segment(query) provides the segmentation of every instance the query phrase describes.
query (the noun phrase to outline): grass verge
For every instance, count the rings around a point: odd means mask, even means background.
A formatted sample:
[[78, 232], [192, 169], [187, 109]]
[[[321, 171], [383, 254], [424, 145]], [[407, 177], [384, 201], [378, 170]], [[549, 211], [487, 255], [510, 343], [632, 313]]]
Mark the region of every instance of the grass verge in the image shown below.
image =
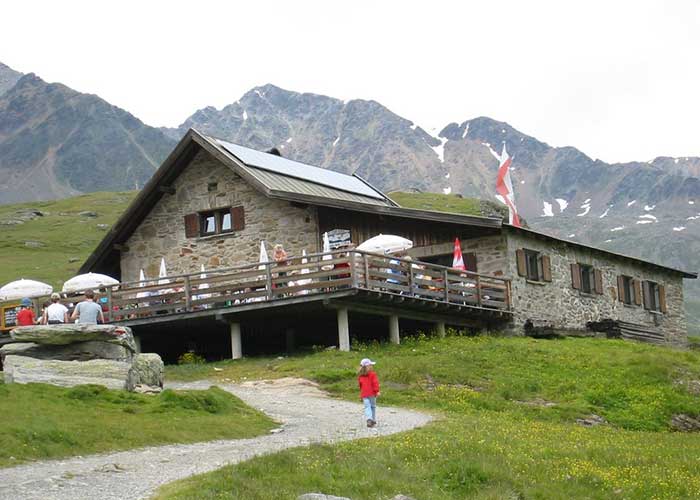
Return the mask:
[[[422, 500], [477, 498], [692, 498], [700, 497], [700, 436], [669, 431], [669, 419], [675, 413], [700, 414], [700, 398], [688, 391], [689, 381], [700, 379], [700, 354], [625, 342], [588, 339], [544, 340], [452, 337], [445, 339], [412, 339], [399, 346], [361, 346], [357, 353], [324, 352], [301, 358], [261, 359], [215, 364], [224, 371], [214, 371], [212, 365], [167, 368], [171, 377], [207, 376], [234, 380], [249, 376], [305, 376], [319, 381], [327, 389], [343, 397], [356, 399], [354, 369], [359, 357], [378, 358], [377, 370], [383, 383], [381, 405], [394, 404], [441, 412], [445, 418], [419, 430], [389, 437], [286, 451], [164, 486], [157, 498], [219, 498], [280, 499], [315, 491], [361, 499], [385, 499], [402, 492]], [[606, 424], [588, 428], [574, 422], [593, 413], [606, 419]]]
[[232, 439], [252, 437], [266, 432], [274, 427], [275, 423], [265, 415], [249, 407], [236, 397], [216, 387], [203, 391], [178, 391], [166, 390], [155, 397], [108, 389], [93, 384], [68, 389], [42, 384], [0, 384], [0, 412], [3, 422], [0, 428], [0, 468], [31, 460], [55, 458], [173, 443], [186, 443], [219, 439]]

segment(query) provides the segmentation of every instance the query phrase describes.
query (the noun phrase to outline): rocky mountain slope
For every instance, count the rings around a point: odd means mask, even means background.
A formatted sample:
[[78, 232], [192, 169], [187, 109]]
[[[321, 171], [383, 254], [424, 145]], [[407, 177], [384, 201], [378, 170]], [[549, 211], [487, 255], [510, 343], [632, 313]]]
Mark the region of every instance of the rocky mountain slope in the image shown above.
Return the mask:
[[21, 73], [14, 70], [1, 62], [0, 63], [0, 95], [4, 94], [8, 90], [13, 87], [22, 75]]
[[61, 84], [48, 84], [32, 73], [19, 78], [11, 88], [0, 95], [0, 176], [4, 181], [0, 186], [0, 203], [61, 198], [83, 192], [132, 189], [141, 187], [176, 143], [157, 129], [145, 125], [131, 114], [106, 102], [97, 96], [77, 92]]

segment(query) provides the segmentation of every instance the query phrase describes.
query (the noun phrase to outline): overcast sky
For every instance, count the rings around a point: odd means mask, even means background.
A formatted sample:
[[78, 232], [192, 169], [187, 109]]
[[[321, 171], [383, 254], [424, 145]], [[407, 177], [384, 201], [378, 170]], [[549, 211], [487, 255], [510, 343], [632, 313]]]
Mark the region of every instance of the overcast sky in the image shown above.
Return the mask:
[[198, 108], [211, 105], [218, 108], [235, 101], [253, 86], [271, 83], [290, 90], [319, 93], [345, 99], [373, 99], [428, 130], [482, 115], [507, 122], [523, 132], [555, 146], [573, 145], [591, 156], [607, 161], [647, 160], [657, 156], [700, 156], [700, 1], [481, 1], [477, 2], [403, 1], [268, 1], [234, 2], [196, 1], [42, 2], [24, 0], [3, 3], [0, 36], [0, 60], [19, 71], [36, 73], [46, 80], [61, 82], [77, 90], [97, 94], [155, 126], [177, 126]]

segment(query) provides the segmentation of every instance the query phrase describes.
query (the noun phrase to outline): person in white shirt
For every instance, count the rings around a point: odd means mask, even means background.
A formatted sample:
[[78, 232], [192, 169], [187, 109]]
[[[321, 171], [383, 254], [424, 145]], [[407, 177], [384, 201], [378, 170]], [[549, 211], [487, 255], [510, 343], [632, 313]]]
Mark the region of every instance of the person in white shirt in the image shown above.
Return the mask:
[[60, 295], [54, 292], [51, 296], [52, 303], [46, 308], [44, 310], [41, 321], [41, 324], [60, 324], [68, 322], [68, 311], [67, 307], [60, 303]]

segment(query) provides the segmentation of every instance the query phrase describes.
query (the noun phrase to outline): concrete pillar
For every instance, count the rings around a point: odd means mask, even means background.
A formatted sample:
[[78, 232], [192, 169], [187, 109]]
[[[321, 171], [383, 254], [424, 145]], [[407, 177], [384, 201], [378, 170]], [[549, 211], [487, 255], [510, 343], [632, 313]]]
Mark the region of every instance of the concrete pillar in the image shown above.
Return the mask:
[[286, 352], [289, 353], [293, 352], [295, 349], [295, 330], [291, 328], [287, 328], [285, 332], [285, 336]]
[[348, 314], [348, 308], [339, 308], [337, 312], [338, 336], [339, 348], [340, 351], [350, 351], [349, 325]]
[[440, 338], [444, 338], [446, 335], [446, 328], [444, 320], [436, 323], [436, 330], [437, 334]]
[[242, 358], [242, 348], [241, 331], [241, 327], [240, 323], [230, 323], [231, 352], [231, 359], [238, 359]]
[[141, 340], [139, 336], [134, 335], [134, 341], [136, 348], [136, 353], [141, 353], [142, 351]]
[[398, 315], [391, 315], [389, 318], [389, 328], [390, 342], [396, 344], [400, 344], [399, 318]]

